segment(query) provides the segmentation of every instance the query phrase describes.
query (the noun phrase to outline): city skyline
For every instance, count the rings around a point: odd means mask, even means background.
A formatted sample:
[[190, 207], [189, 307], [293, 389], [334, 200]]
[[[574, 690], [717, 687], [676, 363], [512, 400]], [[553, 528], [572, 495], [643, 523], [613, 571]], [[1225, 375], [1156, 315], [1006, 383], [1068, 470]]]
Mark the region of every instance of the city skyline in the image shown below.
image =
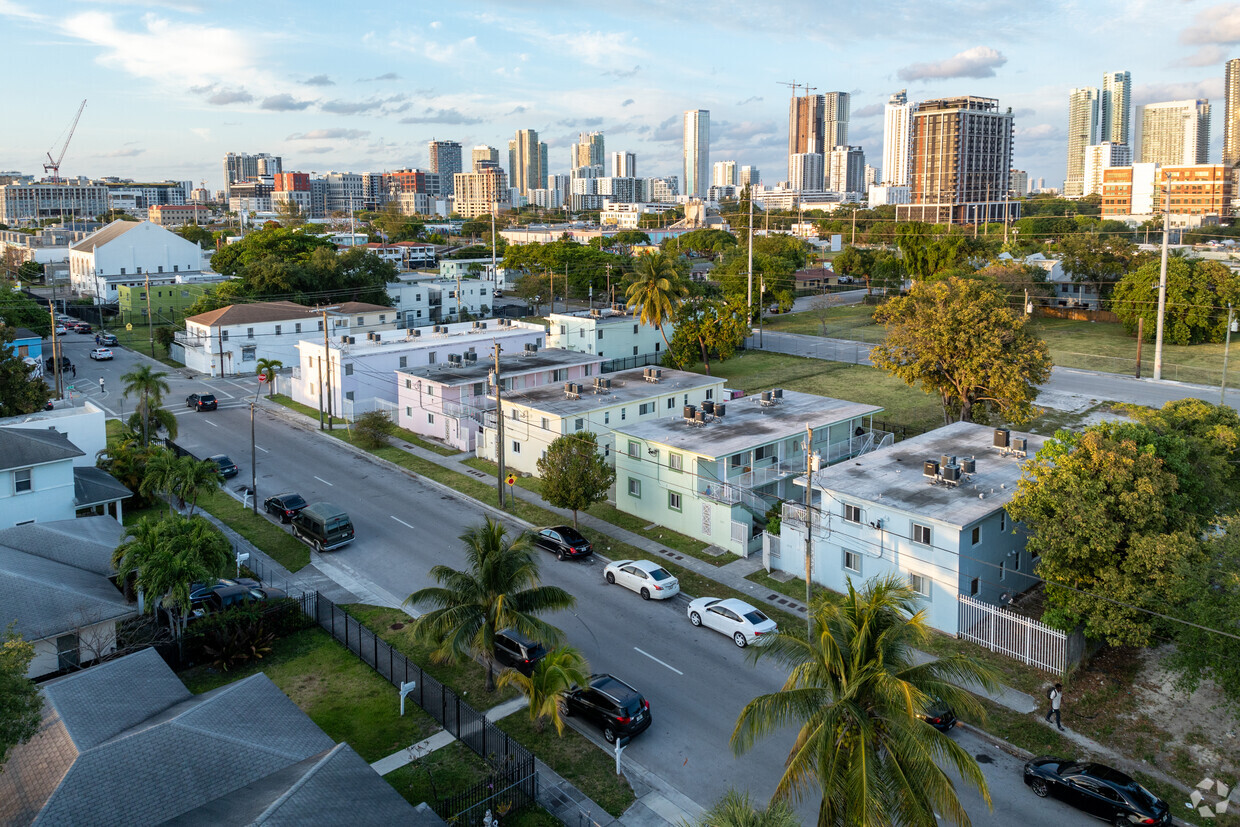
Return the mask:
[[[959, 94], [992, 97], [1015, 114], [1014, 165], [1058, 187], [1065, 177], [1068, 90], [1097, 84], [1107, 70], [1132, 70], [1132, 107], [1163, 101], [1208, 97], [1213, 105], [1209, 160], [1222, 157], [1224, 63], [1240, 53], [1240, 13], [1232, 5], [1191, 2], [1169, 8], [1149, 2], [1029, 10], [1016, 3], [953, 2], [915, 8], [879, 2], [842, 18], [812, 14], [813, 4], [791, 0], [758, 10], [739, 3], [697, 10], [646, 0], [623, 14], [600, 11], [584, 28], [561, 22], [554, 3], [545, 7], [546, 24], [521, 19], [503, 2], [436, 11], [405, 21], [396, 7], [337, 10], [315, 3], [222, 4], [208, 8], [146, 0], [117, 3], [0, 1], [4, 49], [12, 66], [26, 66], [39, 81], [37, 117], [7, 119], [0, 131], [0, 169], [40, 175], [48, 148], [59, 149], [78, 103], [89, 100], [61, 174], [205, 181], [212, 190], [223, 188], [219, 159], [227, 152], [279, 154], [287, 170], [358, 172], [429, 166], [428, 142], [434, 139], [505, 147], [517, 130], [535, 130], [548, 145], [548, 172], [568, 173], [570, 148], [581, 132], [603, 131], [608, 151], [635, 152], [643, 176], [682, 175], [682, 112], [693, 109], [711, 110], [710, 155], [768, 171], [767, 186], [782, 180], [788, 165], [788, 80], [848, 92], [851, 99], [848, 144], [864, 147], [867, 159], [882, 159], [883, 104], [905, 87], [911, 103]], [[743, 68], [685, 56], [712, 53], [740, 31], [768, 56]], [[807, 71], [802, 50], [782, 48], [785, 20], [795, 18], [804, 43], [832, 50], [831, 69]], [[1058, 16], [1074, 22], [1047, 39], [1044, 22]], [[653, 27], [634, 22], [653, 18], [668, 25]], [[963, 15], [977, 25], [956, 26]]]

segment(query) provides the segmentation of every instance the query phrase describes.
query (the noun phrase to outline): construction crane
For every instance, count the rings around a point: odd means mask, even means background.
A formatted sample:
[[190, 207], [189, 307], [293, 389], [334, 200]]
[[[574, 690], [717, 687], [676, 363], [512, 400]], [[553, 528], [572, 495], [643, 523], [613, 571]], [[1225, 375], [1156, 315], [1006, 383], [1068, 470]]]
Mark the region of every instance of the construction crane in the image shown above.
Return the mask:
[[53, 159], [51, 152], [55, 145], [47, 152], [48, 163], [43, 164], [44, 171], [52, 173], [52, 181], [57, 184], [60, 180], [59, 175], [60, 166], [68, 146], [72, 138], [87, 101], [83, 100], [68, 130], [68, 133], [58, 157]]

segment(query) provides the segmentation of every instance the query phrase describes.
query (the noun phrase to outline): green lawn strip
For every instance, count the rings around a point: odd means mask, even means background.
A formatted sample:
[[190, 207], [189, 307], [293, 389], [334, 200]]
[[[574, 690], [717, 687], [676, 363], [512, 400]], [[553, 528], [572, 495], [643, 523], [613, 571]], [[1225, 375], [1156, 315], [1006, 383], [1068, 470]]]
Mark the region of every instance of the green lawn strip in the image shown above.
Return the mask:
[[[1130, 335], [1120, 323], [1081, 321], [1048, 317], [1035, 317], [1033, 330], [1046, 341], [1055, 365], [1124, 374], [1135, 373], [1137, 344], [1135, 335]], [[1163, 378], [1216, 385], [1220, 380], [1225, 343], [1220, 342], [1192, 345], [1164, 344]], [[1148, 375], [1152, 367], [1153, 351], [1151, 341], [1146, 341], [1143, 355], [1144, 372]]]
[[1024, 714], [1013, 711], [984, 698], [977, 697], [986, 714], [984, 723], [965, 714], [961, 714], [962, 720], [1037, 756], [1047, 754], [1073, 758], [1079, 750], [1076, 744], [1038, 718], [1039, 712]]
[[[760, 570], [747, 576], [745, 578], [763, 587], [796, 600], [800, 603], [805, 604], [805, 583], [803, 578], [795, 578], [786, 581], [782, 581], [773, 577], [764, 570]], [[824, 594], [836, 594], [820, 584], [815, 583], [812, 586], [812, 593], [815, 597]]]
[[259, 549], [271, 557], [291, 572], [296, 572], [308, 564], [310, 559], [309, 547], [297, 540], [281, 526], [270, 521], [260, 514], [256, 514], [229, 495], [221, 491], [212, 494], [199, 500], [199, 507], [211, 513]]
[[537, 732], [527, 713], [523, 711], [499, 720], [497, 725], [529, 749], [552, 769], [614, 817], [619, 817], [636, 799], [626, 779], [615, 774], [614, 758], [570, 727], [566, 727], [563, 737], [558, 736], [553, 725], [547, 723], [542, 733]]
[[984, 663], [996, 672], [1001, 683], [1031, 694], [1039, 704], [1044, 699], [1047, 687], [1054, 683], [1057, 676], [1009, 657], [993, 652], [978, 644], [943, 633], [932, 630], [930, 636], [920, 648], [929, 653], [939, 657], [955, 654], [969, 655]]
[[[312, 408], [308, 406], [295, 401], [283, 394], [275, 394], [267, 398], [269, 401], [274, 402], [304, 415], [313, 419], [318, 420], [320, 413], [316, 408]], [[330, 417], [331, 424], [345, 425], [348, 421], [339, 417]], [[330, 418], [324, 412], [323, 416], [325, 424]]]
[[[621, 511], [607, 502], [592, 505], [585, 513], [667, 547], [672, 550], [704, 561], [716, 566], [724, 565], [734, 559], [729, 555], [711, 555], [705, 551], [706, 543], [660, 526], [647, 530], [648, 523], [645, 519]], [[475, 457], [464, 461], [466, 465], [494, 476], [498, 467], [495, 463]], [[531, 476], [518, 476], [517, 485], [541, 496], [541, 480]]]
[[392, 436], [422, 448], [433, 452], [442, 456], [453, 456], [462, 452], [457, 449], [433, 443], [406, 429], [398, 427], [393, 427]]
[[424, 801], [432, 804], [437, 800], [469, 789], [490, 777], [490, 768], [484, 760], [459, 741], [455, 741], [383, 776], [385, 780], [410, 803], [416, 806]]
[[417, 707], [400, 716], [397, 690], [322, 630], [315, 628], [301, 631], [275, 641], [271, 652], [264, 658], [225, 673], [207, 666], [194, 667], [180, 675], [191, 692], [201, 693], [262, 671], [334, 740], [347, 742], [369, 763], [422, 740], [438, 729], [433, 719]]
[[787, 314], [764, 315], [762, 323], [764, 330], [854, 340], [870, 343], [879, 343], [885, 337], [885, 328], [873, 321], [874, 306], [859, 304], [857, 305], [834, 306], [824, 311], [817, 309]]
[[105, 423], [106, 443], [110, 448], [120, 437], [123, 430], [123, 423], [118, 419], [107, 419]]
[[431, 647], [418, 644], [412, 636], [412, 618], [403, 610], [365, 604], [349, 604], [342, 607], [373, 631], [442, 684], [450, 688], [477, 710], [485, 711], [498, 704], [517, 697], [518, 691], [511, 687], [488, 693], [485, 688], [485, 671], [481, 665], [471, 659], [463, 662], [436, 663], [431, 656]]

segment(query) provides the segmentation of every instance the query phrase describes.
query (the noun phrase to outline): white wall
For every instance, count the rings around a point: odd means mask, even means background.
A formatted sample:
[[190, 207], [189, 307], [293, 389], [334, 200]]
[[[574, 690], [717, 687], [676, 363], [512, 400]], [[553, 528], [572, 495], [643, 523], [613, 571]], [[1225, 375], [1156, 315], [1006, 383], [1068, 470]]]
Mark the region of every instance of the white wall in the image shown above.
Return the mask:
[[144, 282], [145, 274], [149, 272], [152, 278], [173, 273], [195, 272], [201, 270], [203, 252], [200, 247], [163, 228], [149, 222], [142, 223], [94, 250], [71, 250], [69, 255], [72, 287], [82, 293], [111, 301], [117, 297], [113, 286], [105, 286], [108, 278], [142, 274], [144, 278], [135, 278], [133, 282]]
[[[663, 335], [653, 326], [640, 324], [636, 316], [628, 315], [621, 321], [598, 320], [588, 316], [577, 316], [565, 314], [553, 314], [548, 317], [550, 325], [548, 336], [548, 346], [578, 352], [595, 354], [607, 360], [629, 358], [650, 354], [660, 354], [666, 350]], [[674, 324], [664, 325], [664, 332], [669, 342], [674, 334]]]
[[[84, 664], [98, 657], [103, 657], [115, 651], [117, 621], [109, 620], [75, 629], [67, 629], [65, 633], [77, 633], [79, 641], [79, 662]], [[32, 642], [35, 650], [35, 655], [27, 672], [27, 678], [34, 679], [59, 671], [59, 657], [56, 636], [49, 638]], [[72, 622], [72, 618], [66, 618], [66, 622]]]
[[31, 467], [32, 488], [29, 492], [15, 493], [14, 471], [22, 469], [0, 470], [0, 529], [28, 522], [47, 522], [75, 518], [75, 495], [73, 471], [74, 464], [69, 458], [55, 462]]

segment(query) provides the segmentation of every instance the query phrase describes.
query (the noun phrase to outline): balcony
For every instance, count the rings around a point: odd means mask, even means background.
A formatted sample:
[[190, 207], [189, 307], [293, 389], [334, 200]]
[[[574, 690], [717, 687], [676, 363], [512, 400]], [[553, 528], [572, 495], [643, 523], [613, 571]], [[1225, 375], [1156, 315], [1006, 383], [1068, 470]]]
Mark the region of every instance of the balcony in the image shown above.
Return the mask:
[[763, 466], [753, 468], [729, 479], [731, 485], [747, 488], [758, 488], [767, 484], [780, 481], [796, 475], [805, 471], [805, 464], [803, 456], [799, 461], [794, 457], [788, 460], [775, 461]]
[[177, 331], [174, 336], [174, 343], [183, 347], [190, 348], [203, 348], [206, 339], [187, 335], [184, 331]]
[[858, 436], [851, 437], [847, 440], [831, 444], [828, 448], [826, 460], [826, 464], [832, 464], [859, 456], [894, 444], [894, 433], [873, 429]]

